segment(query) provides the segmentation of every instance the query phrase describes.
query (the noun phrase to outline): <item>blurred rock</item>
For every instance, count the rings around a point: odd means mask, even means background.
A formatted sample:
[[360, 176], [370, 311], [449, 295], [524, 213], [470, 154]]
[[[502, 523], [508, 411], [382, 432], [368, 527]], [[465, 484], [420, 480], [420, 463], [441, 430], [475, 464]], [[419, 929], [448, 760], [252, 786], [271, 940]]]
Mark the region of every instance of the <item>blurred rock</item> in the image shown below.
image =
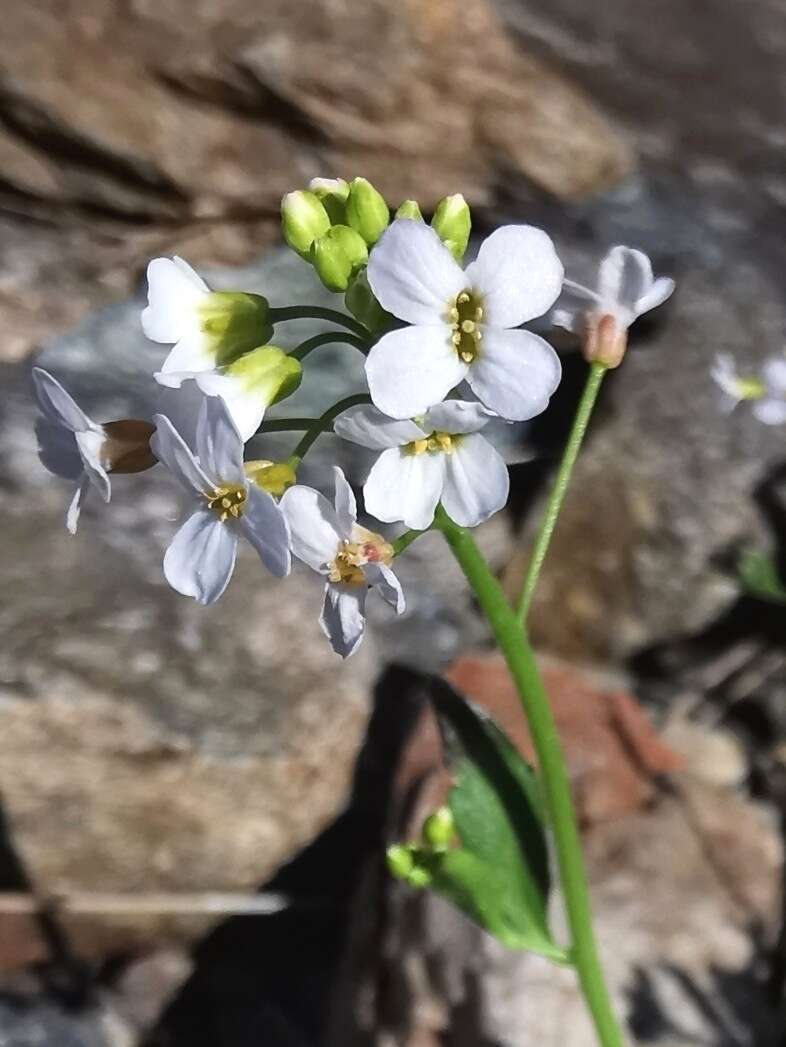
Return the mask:
[[509, 171], [557, 197], [580, 197], [616, 182], [630, 165], [628, 150], [590, 103], [555, 72], [519, 53], [498, 23], [486, 0], [411, 0], [396, 6], [381, 0], [343, 7], [331, 3], [233, 0], [223, 4], [168, 3], [36, 0], [7, 10], [0, 47], [0, 199], [5, 213], [0, 264], [0, 300], [15, 322], [0, 351], [5, 359], [25, 352], [47, 332], [72, 323], [91, 305], [103, 303], [128, 287], [148, 254], [175, 250], [193, 257], [238, 262], [276, 238], [281, 194], [317, 174], [367, 175], [395, 202], [415, 195], [428, 207], [445, 194], [462, 190], [473, 202], [491, 200], [499, 177]]

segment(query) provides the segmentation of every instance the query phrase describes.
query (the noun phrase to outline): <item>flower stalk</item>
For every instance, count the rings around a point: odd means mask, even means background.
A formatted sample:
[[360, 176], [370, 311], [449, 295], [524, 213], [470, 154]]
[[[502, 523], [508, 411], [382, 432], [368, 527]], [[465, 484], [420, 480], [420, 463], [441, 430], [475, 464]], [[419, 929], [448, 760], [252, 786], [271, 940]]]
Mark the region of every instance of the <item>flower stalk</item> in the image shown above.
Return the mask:
[[330, 431], [336, 418], [343, 412], [356, 405], [370, 403], [370, 397], [366, 394], [355, 394], [340, 400], [320, 416], [306, 432], [294, 450], [291, 459], [301, 460], [322, 433]]
[[530, 731], [538, 761], [544, 796], [554, 839], [562, 889], [571, 936], [570, 958], [576, 968], [583, 993], [602, 1047], [622, 1047], [622, 1036], [609, 999], [598, 956], [580, 840], [564, 756], [545, 690], [529, 643], [521, 630], [519, 621], [469, 531], [457, 525], [439, 507], [434, 524], [443, 534], [486, 618], [512, 675]]
[[334, 344], [346, 344], [359, 350], [362, 354], [366, 355], [370, 346], [369, 339], [342, 332], [329, 331], [315, 335], [299, 344], [288, 355], [293, 358], [301, 361], [311, 352], [325, 345]]
[[545, 560], [576, 461], [593, 411], [602, 382], [609, 367], [595, 361], [590, 366], [586, 382], [548, 501], [536, 539], [517, 606], [517, 615], [520, 626], [525, 626], [543, 564]]
[[365, 326], [350, 316], [340, 311], [324, 307], [298, 305], [294, 306], [270, 308], [268, 316], [269, 322], [274, 325], [280, 322], [291, 320], [313, 319], [326, 321], [345, 328], [360, 338], [367, 342], [369, 338], [369, 332]]

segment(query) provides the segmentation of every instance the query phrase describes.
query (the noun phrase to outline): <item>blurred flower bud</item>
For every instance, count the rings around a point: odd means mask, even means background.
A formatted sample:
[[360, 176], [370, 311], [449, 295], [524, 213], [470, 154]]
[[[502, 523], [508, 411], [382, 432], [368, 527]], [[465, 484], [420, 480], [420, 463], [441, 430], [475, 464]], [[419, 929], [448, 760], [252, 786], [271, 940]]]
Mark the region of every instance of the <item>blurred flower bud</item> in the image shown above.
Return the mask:
[[376, 242], [387, 227], [390, 220], [389, 208], [381, 194], [365, 179], [357, 177], [351, 183], [346, 208], [348, 224], [363, 237], [364, 241], [370, 246]]
[[105, 438], [100, 446], [100, 456], [103, 466], [107, 472], [124, 473], [134, 473], [143, 471], [156, 464], [156, 459], [150, 448], [149, 441], [156, 428], [151, 423], [134, 419], [125, 419], [104, 423], [101, 427]]
[[272, 335], [273, 328], [269, 321], [269, 303], [263, 296], [244, 292], [210, 292], [201, 299], [198, 305], [198, 313], [200, 328], [216, 366], [222, 366], [230, 363], [252, 348], [265, 344]]
[[469, 206], [461, 194], [456, 194], [443, 198], [437, 205], [431, 224], [456, 260], [461, 260], [466, 250], [471, 228], [471, 218]]
[[408, 879], [415, 866], [414, 859], [411, 846], [397, 844], [392, 845], [388, 848], [386, 857], [388, 869], [392, 876], [398, 879]]
[[422, 832], [424, 841], [435, 851], [442, 851], [446, 850], [455, 837], [455, 825], [452, 813], [448, 806], [443, 806], [429, 816], [424, 822]]
[[299, 190], [286, 194], [282, 200], [281, 208], [283, 236], [288, 245], [300, 255], [306, 258], [314, 240], [326, 234], [331, 224], [327, 211], [315, 193], [309, 191]]
[[351, 282], [345, 296], [345, 305], [355, 318], [365, 325], [371, 332], [377, 334], [395, 324], [395, 319], [382, 308], [373, 293], [368, 282], [365, 268], [362, 268]]
[[395, 213], [395, 219], [400, 218], [423, 221], [423, 217], [417, 201], [413, 200], [405, 200], [399, 207]]
[[362, 237], [353, 229], [344, 225], [335, 225], [329, 229], [327, 233], [313, 243], [310, 259], [324, 285], [330, 290], [336, 292], [346, 291], [352, 276], [366, 262], [368, 255], [366, 244]]
[[244, 466], [246, 474], [251, 482], [275, 497], [280, 497], [288, 488], [296, 483], [296, 470], [289, 461], [275, 462], [268, 460], [253, 460], [245, 462]]
[[320, 200], [329, 216], [331, 223], [335, 225], [346, 224], [346, 204], [350, 189], [349, 184], [343, 179], [313, 178], [309, 184], [309, 190]]

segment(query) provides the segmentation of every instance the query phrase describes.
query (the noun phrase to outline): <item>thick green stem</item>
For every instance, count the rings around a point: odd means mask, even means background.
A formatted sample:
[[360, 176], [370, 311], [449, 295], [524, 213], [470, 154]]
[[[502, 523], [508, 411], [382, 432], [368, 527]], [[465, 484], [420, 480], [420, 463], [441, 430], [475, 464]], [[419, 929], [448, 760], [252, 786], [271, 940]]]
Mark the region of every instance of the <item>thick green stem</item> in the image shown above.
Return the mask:
[[583, 863], [580, 840], [563, 753], [550, 707], [530, 646], [511, 607], [469, 532], [452, 521], [440, 506], [434, 523], [443, 533], [492, 629], [498, 645], [506, 660], [518, 692], [537, 756], [555, 848], [571, 937], [570, 957], [576, 968], [586, 1002], [593, 1019], [599, 1042], [605, 1047], [622, 1047], [622, 1038], [604, 982], [593, 929], [589, 895]]
[[519, 623], [525, 625], [539, 577], [545, 559], [572, 473], [597, 397], [604, 376], [608, 368], [601, 363], [592, 363], [571, 430], [547, 504], [528, 566], [517, 608]]
[[312, 351], [322, 346], [330, 344], [347, 344], [355, 348], [365, 355], [368, 351], [370, 346], [368, 339], [363, 339], [350, 333], [332, 331], [318, 334], [304, 341], [290, 351], [288, 355], [295, 359], [302, 360]]
[[316, 440], [322, 433], [331, 430], [334, 421], [341, 413], [356, 405], [370, 403], [370, 398], [368, 394], [356, 394], [340, 400], [314, 421], [294, 450], [291, 458], [300, 461], [305, 455]]
[[269, 313], [269, 320], [273, 324], [289, 320], [302, 319], [318, 319], [337, 324], [347, 329], [365, 341], [369, 339], [370, 333], [364, 325], [347, 314], [329, 308], [303, 305], [286, 307], [270, 308]]

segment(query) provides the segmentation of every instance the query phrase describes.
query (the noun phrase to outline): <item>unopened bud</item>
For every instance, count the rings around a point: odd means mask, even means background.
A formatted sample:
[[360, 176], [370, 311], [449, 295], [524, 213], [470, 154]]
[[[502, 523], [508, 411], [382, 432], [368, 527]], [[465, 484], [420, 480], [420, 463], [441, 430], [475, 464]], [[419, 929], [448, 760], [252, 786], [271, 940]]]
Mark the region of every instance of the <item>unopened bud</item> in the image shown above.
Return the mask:
[[399, 218], [423, 221], [423, 217], [417, 201], [413, 200], [405, 200], [399, 207], [395, 213], [395, 219], [401, 219]]
[[152, 467], [157, 461], [151, 450], [149, 441], [156, 428], [151, 423], [134, 419], [125, 419], [104, 423], [101, 427], [104, 434], [104, 440], [99, 451], [101, 463], [108, 472], [129, 474], [140, 472]]
[[455, 837], [455, 825], [452, 813], [447, 806], [443, 806], [429, 816], [423, 824], [422, 835], [425, 842], [435, 851], [442, 851], [446, 850]]
[[288, 461], [278, 462], [267, 460], [252, 460], [245, 462], [244, 467], [246, 474], [252, 483], [274, 496], [279, 497], [290, 487], [296, 483], [296, 472], [292, 464]]
[[236, 380], [239, 392], [251, 395], [260, 402], [268, 406], [275, 404], [289, 396], [299, 387], [302, 377], [302, 367], [299, 361], [280, 348], [272, 345], [265, 345], [245, 354], [226, 368], [224, 374]]
[[322, 203], [333, 225], [346, 224], [346, 202], [348, 198], [350, 189], [349, 184], [343, 179], [313, 178], [309, 184], [309, 189]]
[[250, 292], [210, 292], [202, 298], [197, 307], [201, 331], [207, 338], [217, 367], [227, 365], [252, 348], [265, 344], [272, 335], [273, 328], [269, 321], [269, 302], [262, 296]]
[[456, 260], [460, 260], [466, 251], [471, 229], [471, 216], [469, 207], [462, 194], [455, 194], [444, 198], [437, 205], [431, 224]]
[[380, 193], [364, 178], [355, 178], [351, 183], [346, 207], [347, 221], [350, 226], [361, 235], [369, 247], [377, 241], [389, 224], [390, 216], [388, 205]]
[[368, 253], [365, 241], [355, 230], [345, 225], [335, 225], [329, 229], [327, 233], [313, 243], [310, 255], [310, 259], [323, 284], [330, 290], [336, 292], [346, 291], [352, 275], [367, 262]]
[[393, 316], [384, 310], [374, 295], [368, 282], [365, 267], [353, 279], [346, 293], [344, 301], [348, 310], [373, 333], [377, 334], [389, 327], [395, 322]]
[[303, 257], [307, 256], [313, 242], [327, 232], [331, 224], [327, 211], [315, 193], [309, 191], [299, 190], [285, 194], [281, 204], [282, 228], [284, 239], [290, 247]]
[[609, 368], [617, 368], [623, 360], [627, 348], [628, 338], [628, 329], [626, 325], [620, 324], [614, 315], [609, 313], [599, 314], [590, 312], [586, 317], [582, 350], [585, 359], [591, 363], [600, 363]]
[[415, 866], [413, 854], [411, 846], [398, 844], [390, 846], [387, 850], [386, 857], [388, 871], [396, 878], [405, 880], [409, 878]]

